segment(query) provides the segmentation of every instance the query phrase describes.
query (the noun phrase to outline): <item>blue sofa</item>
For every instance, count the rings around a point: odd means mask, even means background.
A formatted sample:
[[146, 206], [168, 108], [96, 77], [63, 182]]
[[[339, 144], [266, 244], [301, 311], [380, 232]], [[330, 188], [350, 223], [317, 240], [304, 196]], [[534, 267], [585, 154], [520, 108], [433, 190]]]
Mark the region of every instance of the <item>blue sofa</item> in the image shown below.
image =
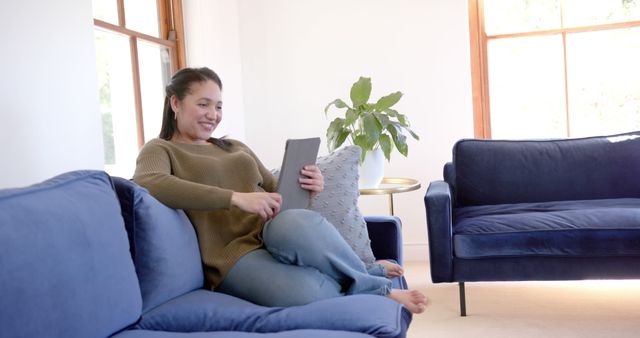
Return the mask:
[[[263, 337], [404, 337], [411, 318], [410, 314], [399, 304], [385, 297], [362, 295], [340, 297], [291, 308], [272, 308], [259, 306], [231, 296], [203, 289], [203, 273], [194, 229], [182, 211], [168, 208], [150, 196], [146, 190], [127, 180], [110, 176], [100, 171], [73, 171], [25, 188], [0, 190], [0, 337], [55, 337], [74, 338], [107, 337], [130, 338], [145, 337], [228, 338]], [[373, 235], [389, 237], [374, 242], [387, 258], [401, 260], [398, 218], [377, 217], [369, 219]], [[396, 287], [401, 287], [403, 280], [395, 280]]]
[[444, 166], [444, 180], [431, 182], [424, 198], [426, 210], [429, 241], [431, 276], [433, 282], [459, 282], [461, 315], [466, 315], [465, 282], [478, 281], [580, 280], [587, 279], [617, 279], [640, 278], [640, 132], [575, 139], [549, 140], [525, 140], [517, 141], [464, 139], [453, 146], [453, 160]]

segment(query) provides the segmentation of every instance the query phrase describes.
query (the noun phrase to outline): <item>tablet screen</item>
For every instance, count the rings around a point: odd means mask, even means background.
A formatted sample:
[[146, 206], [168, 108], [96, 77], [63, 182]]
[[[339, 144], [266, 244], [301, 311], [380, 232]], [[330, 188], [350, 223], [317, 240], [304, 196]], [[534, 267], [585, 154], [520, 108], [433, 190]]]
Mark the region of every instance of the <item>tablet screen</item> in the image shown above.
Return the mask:
[[315, 164], [318, 152], [320, 141], [319, 137], [314, 138], [300, 139], [288, 139], [285, 147], [285, 151], [278, 181], [277, 192], [281, 194], [283, 201], [281, 207], [281, 211], [288, 209], [304, 209], [308, 208], [310, 200], [310, 191], [300, 188], [299, 178], [304, 177], [299, 173], [305, 165], [311, 164]]

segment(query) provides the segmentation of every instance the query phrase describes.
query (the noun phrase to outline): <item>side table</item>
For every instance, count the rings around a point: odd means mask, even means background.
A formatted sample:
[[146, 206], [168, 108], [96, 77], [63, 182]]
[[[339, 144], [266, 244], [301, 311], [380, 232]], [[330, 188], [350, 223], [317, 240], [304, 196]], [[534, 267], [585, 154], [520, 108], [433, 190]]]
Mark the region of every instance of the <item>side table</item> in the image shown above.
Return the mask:
[[361, 195], [381, 195], [385, 194], [389, 195], [389, 200], [390, 214], [394, 216], [394, 207], [393, 196], [394, 194], [412, 191], [419, 189], [422, 185], [417, 180], [409, 178], [389, 178], [385, 177], [382, 181], [378, 188], [359, 189]]

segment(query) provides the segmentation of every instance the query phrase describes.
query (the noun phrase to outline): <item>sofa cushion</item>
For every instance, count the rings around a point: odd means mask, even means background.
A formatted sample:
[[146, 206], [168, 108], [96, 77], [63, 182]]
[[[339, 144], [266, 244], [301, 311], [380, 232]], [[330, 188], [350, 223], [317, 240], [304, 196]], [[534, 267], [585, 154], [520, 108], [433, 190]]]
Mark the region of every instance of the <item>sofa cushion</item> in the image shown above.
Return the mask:
[[637, 177], [640, 166], [640, 132], [625, 134], [575, 139], [523, 141], [485, 140], [462, 140], [456, 143], [453, 150], [453, 161], [455, 169], [455, 181], [454, 198], [458, 206], [538, 202], [561, 200], [619, 198], [640, 196], [640, 181]]
[[2, 298], [0, 309], [0, 336], [8, 337], [105, 337], [130, 325], [138, 319], [141, 309], [140, 290], [129, 251], [129, 247], [120, 208], [109, 175], [100, 171], [77, 171], [64, 174], [26, 188], [0, 190], [0, 287]]
[[117, 177], [113, 179], [122, 208], [122, 212], [131, 245], [131, 250], [141, 288], [144, 312], [173, 298], [202, 287], [204, 282], [198, 243], [194, 228], [182, 210], [178, 210], [167, 207], [150, 195], [146, 189], [131, 181]]
[[454, 246], [455, 256], [459, 258], [517, 257], [525, 256], [578, 257], [640, 256], [640, 199], [617, 199], [569, 201], [478, 206], [455, 209], [454, 220]]
[[150, 330], [188, 332], [205, 331], [239, 331], [264, 333], [304, 329], [341, 330], [366, 333], [378, 337], [398, 337], [405, 333], [410, 319], [401, 305], [385, 297], [370, 295], [357, 295], [340, 297], [323, 300], [301, 306], [289, 307], [268, 307], [258, 306], [235, 297], [220, 293], [206, 290], [197, 290], [170, 301], [143, 315], [136, 328]]

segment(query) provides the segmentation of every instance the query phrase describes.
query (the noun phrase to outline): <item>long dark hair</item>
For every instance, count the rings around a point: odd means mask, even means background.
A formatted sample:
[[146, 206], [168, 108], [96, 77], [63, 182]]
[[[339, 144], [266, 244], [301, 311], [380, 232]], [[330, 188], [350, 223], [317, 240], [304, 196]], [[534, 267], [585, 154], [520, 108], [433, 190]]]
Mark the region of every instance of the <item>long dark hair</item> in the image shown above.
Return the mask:
[[[170, 82], [165, 89], [165, 97], [161, 130], [158, 137], [165, 140], [170, 140], [177, 130], [176, 115], [171, 106], [170, 98], [175, 95], [179, 100], [183, 100], [186, 95], [190, 93], [192, 83], [201, 82], [212, 81], [218, 85], [222, 91], [222, 83], [218, 75], [212, 70], [206, 67], [201, 68], [183, 68], [174, 74]], [[207, 141], [227, 151], [231, 147], [231, 143], [223, 138], [218, 139], [211, 136]]]

